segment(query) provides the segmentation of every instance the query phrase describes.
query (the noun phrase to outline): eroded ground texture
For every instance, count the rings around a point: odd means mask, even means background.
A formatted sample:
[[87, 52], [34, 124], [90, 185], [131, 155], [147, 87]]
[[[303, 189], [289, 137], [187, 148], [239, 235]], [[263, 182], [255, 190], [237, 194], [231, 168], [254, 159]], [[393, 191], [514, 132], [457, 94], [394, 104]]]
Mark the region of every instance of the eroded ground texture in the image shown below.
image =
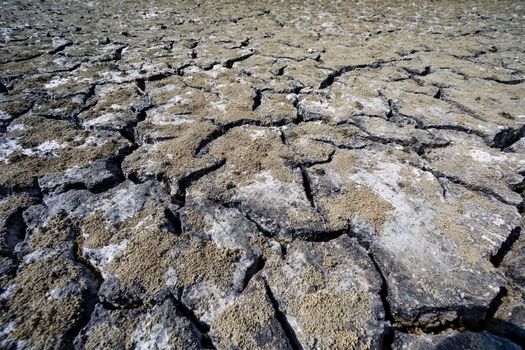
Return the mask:
[[381, 1], [295, 3], [291, 2], [71, 1], [2, 1], [0, 21], [0, 349], [518, 349], [525, 344], [525, 235], [521, 235], [525, 166], [525, 4], [519, 1], [386, 3]]

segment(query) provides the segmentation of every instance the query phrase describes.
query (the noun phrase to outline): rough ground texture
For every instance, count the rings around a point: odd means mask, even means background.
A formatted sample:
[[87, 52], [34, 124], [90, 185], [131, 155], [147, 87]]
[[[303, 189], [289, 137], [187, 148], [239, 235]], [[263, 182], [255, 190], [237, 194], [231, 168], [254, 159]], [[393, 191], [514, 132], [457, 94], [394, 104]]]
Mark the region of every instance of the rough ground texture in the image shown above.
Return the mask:
[[521, 235], [525, 165], [525, 4], [518, 1], [435, 2], [413, 1], [389, 5], [382, 1], [295, 3], [291, 2], [69, 1], [3, 1], [0, 13], [0, 349], [518, 349], [525, 344], [525, 237]]

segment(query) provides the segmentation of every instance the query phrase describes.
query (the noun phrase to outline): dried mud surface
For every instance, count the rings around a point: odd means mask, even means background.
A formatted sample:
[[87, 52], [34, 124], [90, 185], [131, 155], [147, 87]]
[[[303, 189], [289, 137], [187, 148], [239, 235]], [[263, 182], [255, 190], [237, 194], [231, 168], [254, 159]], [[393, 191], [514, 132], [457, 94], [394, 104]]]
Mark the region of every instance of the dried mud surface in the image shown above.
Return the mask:
[[123, 2], [42, 0], [37, 2], [3, 1], [0, 19], [0, 349], [518, 349], [525, 345], [525, 238], [522, 234], [525, 163], [525, 4], [519, 1], [391, 2], [135, 1]]

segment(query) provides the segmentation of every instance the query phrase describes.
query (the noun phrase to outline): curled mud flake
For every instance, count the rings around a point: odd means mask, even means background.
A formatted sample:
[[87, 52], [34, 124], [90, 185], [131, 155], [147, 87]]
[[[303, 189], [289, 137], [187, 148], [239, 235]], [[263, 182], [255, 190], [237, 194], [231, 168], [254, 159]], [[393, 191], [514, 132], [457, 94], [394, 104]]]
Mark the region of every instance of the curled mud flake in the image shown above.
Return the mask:
[[341, 221], [346, 221], [354, 219], [362, 219], [371, 225], [376, 232], [380, 232], [386, 222], [393, 219], [393, 214], [394, 208], [390, 203], [379, 196], [368, 186], [358, 185], [351, 185], [342, 195], [322, 202], [327, 210], [327, 215], [328, 219], [334, 222]]
[[223, 285], [228, 284], [234, 269], [233, 265], [239, 258], [239, 251], [231, 249], [219, 249], [212, 243], [204, 241], [202, 242], [192, 242], [188, 251], [183, 254], [178, 265], [175, 268], [179, 277], [179, 282], [180, 286], [189, 286], [202, 281], [210, 282], [219, 285]]
[[67, 345], [67, 334], [79, 320], [81, 314], [84, 308], [83, 295], [88, 290], [88, 283], [84, 276], [81, 268], [75, 265], [72, 261], [57, 254], [52, 257], [24, 265], [20, 270], [13, 282], [16, 286], [16, 291], [6, 302], [6, 312], [1, 316], [2, 324], [15, 322], [5, 336], [7, 342], [20, 342], [37, 346], [53, 347], [54, 344]]
[[108, 271], [117, 276], [124, 287], [130, 287], [136, 283], [142, 285], [148, 293], [154, 294], [160, 291], [164, 287], [165, 275], [169, 267], [174, 265], [175, 258], [176, 254], [173, 248], [176, 244], [176, 239], [171, 234], [147, 230], [142, 232], [131, 239], [122, 253], [121, 257], [111, 262], [108, 266]]
[[283, 349], [290, 349], [289, 343], [284, 332], [281, 328], [279, 322], [276, 317], [270, 298], [267, 296], [264, 283], [261, 278], [256, 278], [243, 293], [214, 320], [211, 326], [211, 331], [212, 335], [219, 347], [241, 347], [245, 349], [268, 349], [272, 348]]

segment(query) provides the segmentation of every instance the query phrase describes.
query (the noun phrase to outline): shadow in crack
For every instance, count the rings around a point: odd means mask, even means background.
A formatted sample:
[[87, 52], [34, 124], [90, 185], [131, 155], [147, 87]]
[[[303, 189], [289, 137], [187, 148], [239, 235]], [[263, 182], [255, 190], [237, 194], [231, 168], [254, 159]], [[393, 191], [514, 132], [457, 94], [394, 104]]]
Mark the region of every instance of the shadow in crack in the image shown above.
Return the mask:
[[443, 340], [433, 349], [440, 350], [452, 350], [475, 349], [482, 348], [486, 350], [500, 350], [504, 349], [513, 350], [518, 350], [522, 347], [509, 339], [494, 335], [486, 331], [480, 332], [474, 332], [466, 331], [466, 332], [455, 334]]
[[[488, 321], [486, 328], [491, 332], [499, 336], [507, 338], [519, 345], [523, 348], [525, 348], [525, 329], [517, 325], [503, 320], [497, 319], [492, 319]], [[525, 307], [520, 313], [522, 314], [521, 317], [525, 317]]]

